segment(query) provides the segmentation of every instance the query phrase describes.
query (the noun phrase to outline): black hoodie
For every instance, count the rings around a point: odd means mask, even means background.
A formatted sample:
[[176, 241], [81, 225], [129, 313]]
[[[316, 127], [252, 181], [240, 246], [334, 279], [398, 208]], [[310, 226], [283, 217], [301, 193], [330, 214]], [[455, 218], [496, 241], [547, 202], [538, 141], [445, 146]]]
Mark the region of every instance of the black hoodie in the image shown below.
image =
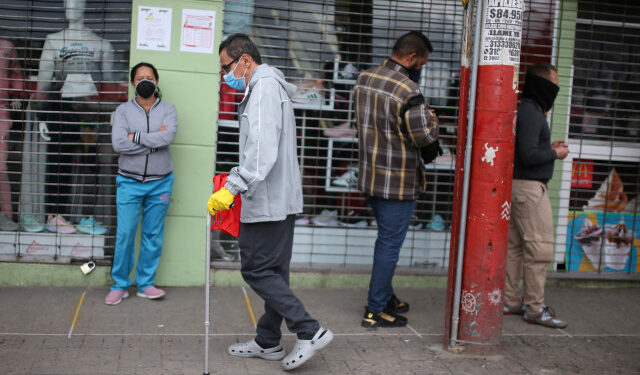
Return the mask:
[[551, 148], [550, 135], [550, 131], [545, 114], [536, 102], [530, 98], [523, 98], [518, 110], [517, 116], [513, 178], [517, 179], [536, 180], [546, 184], [551, 178], [553, 174], [554, 161], [557, 157], [556, 152]]

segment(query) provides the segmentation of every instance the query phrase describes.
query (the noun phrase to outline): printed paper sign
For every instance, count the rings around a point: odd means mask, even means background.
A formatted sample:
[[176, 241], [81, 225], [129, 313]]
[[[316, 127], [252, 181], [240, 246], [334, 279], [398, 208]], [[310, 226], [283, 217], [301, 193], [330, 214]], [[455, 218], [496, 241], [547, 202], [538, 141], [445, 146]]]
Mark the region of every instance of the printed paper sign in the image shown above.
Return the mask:
[[186, 52], [206, 53], [210, 54], [214, 54], [214, 41], [215, 19], [216, 11], [211, 11], [188, 9], [183, 9], [182, 18], [181, 43], [180, 50]]
[[139, 6], [138, 13], [138, 27], [136, 47], [138, 49], [162, 51], [170, 51], [171, 37], [171, 28], [172, 8], [163, 8], [143, 6]]
[[484, 16], [484, 29], [482, 37], [482, 56], [479, 63], [482, 65], [505, 65], [518, 66], [520, 61], [521, 37], [525, 5], [524, 0], [488, 0], [486, 12]]

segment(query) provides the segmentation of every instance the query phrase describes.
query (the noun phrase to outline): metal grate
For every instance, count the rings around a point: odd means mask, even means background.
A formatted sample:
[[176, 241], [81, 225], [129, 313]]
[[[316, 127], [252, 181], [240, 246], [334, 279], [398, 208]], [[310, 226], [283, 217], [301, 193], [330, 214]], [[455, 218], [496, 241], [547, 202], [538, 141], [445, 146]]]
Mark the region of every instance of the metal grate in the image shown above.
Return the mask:
[[[357, 73], [387, 58], [395, 38], [409, 30], [420, 30], [429, 36], [435, 48], [421, 75], [421, 89], [439, 115], [442, 125], [441, 136], [450, 154], [429, 167], [429, 188], [417, 203], [412, 227], [400, 255], [399, 265], [442, 271], [447, 263], [453, 182], [453, 154], [455, 150], [462, 21], [462, 7], [458, 1], [267, 1], [233, 0], [225, 2], [224, 34], [242, 32], [250, 34], [259, 47], [265, 62], [281, 69], [289, 80], [300, 87], [296, 97], [299, 151], [303, 178], [305, 206], [296, 228], [293, 262], [317, 265], [350, 266], [370, 263], [375, 239], [375, 224], [361, 194], [353, 187], [351, 178], [357, 162], [353, 112], [350, 91]], [[570, 108], [571, 116], [565, 121], [551, 121], [552, 131], [566, 133], [575, 159], [589, 158], [592, 152], [602, 153], [595, 160], [592, 195], [615, 166], [630, 201], [638, 194], [638, 140], [630, 136], [639, 122], [634, 117], [640, 93], [636, 66], [638, 41], [635, 31], [639, 5], [619, 1], [605, 7], [594, 1], [580, 1], [577, 17], [567, 2], [527, 1], [523, 32], [520, 77], [533, 63], [545, 61], [560, 65], [563, 82], [572, 81]], [[559, 164], [555, 179], [562, 188], [552, 191], [552, 200], [559, 203], [555, 216], [557, 238], [555, 269], [585, 270], [575, 266], [576, 247], [573, 232], [576, 223], [567, 221], [580, 204], [578, 196], [586, 193], [570, 188], [572, 161]], [[234, 105], [242, 98], [223, 84], [216, 171], [226, 173], [237, 161], [237, 128]], [[585, 95], [596, 81], [605, 85], [611, 98], [605, 107], [607, 114], [597, 128], [602, 134], [592, 140], [575, 130], [585, 104]], [[232, 239], [222, 237], [219, 255], [232, 260], [237, 250]], [[575, 57], [569, 61], [558, 58], [558, 53], [567, 43], [575, 45]], [[599, 149], [589, 149], [585, 142], [598, 141]], [[621, 151], [613, 142], [627, 142]], [[627, 265], [637, 264], [631, 253]], [[639, 210], [630, 206], [633, 219]], [[440, 216], [442, 223], [433, 219]]]
[[[115, 185], [116, 157], [111, 147], [110, 115], [117, 105], [126, 99], [131, 13], [131, 1], [4, 0], [0, 6], [0, 41], [2, 45], [0, 89], [0, 106], [2, 139], [0, 153], [6, 174], [0, 169], [0, 208], [2, 215], [0, 226], [0, 256], [4, 259], [66, 262], [76, 259], [110, 259], [115, 235]], [[91, 232], [90, 227], [78, 226], [81, 221], [92, 217], [108, 230], [104, 236]], [[53, 215], [58, 215], [68, 222], [76, 232], [72, 234], [62, 233], [65, 228], [47, 219]], [[20, 224], [18, 231], [8, 231], [16, 226], [10, 222]]]
[[638, 48], [640, 44], [640, 4], [630, 0], [617, 0], [604, 3], [591, 0], [580, 0], [578, 4], [575, 20], [574, 57], [571, 66], [564, 66], [571, 74], [570, 114], [568, 118], [568, 141], [573, 159], [563, 164], [561, 199], [562, 205], [558, 220], [557, 253], [564, 258], [563, 268], [572, 271], [635, 273], [640, 271], [638, 264], [638, 239], [640, 235], [640, 219], [637, 199], [640, 188], [640, 55]]
[[[414, 217], [399, 263], [406, 266], [440, 269], [446, 265], [453, 184], [453, 157], [458, 92], [457, 83], [460, 62], [462, 10], [456, 1], [252, 1], [235, 0], [225, 2], [224, 35], [241, 32], [249, 34], [259, 47], [264, 62], [281, 69], [289, 81], [300, 88], [294, 97], [298, 130], [299, 159], [303, 177], [304, 211], [297, 221], [293, 262], [313, 264], [348, 265], [370, 264], [373, 245], [376, 236], [375, 223], [362, 194], [354, 187], [357, 170], [357, 143], [351, 95], [351, 90], [358, 73], [380, 63], [389, 56], [393, 44], [400, 35], [411, 30], [421, 30], [429, 36], [435, 49], [421, 75], [420, 87], [439, 114], [441, 122], [441, 135], [447, 154], [437, 163], [429, 166], [429, 189], [417, 203]], [[233, 104], [239, 100], [241, 93], [234, 93], [224, 84], [221, 88], [221, 113], [218, 133], [217, 172], [227, 172], [237, 161], [237, 128]], [[223, 236], [221, 242], [225, 257], [231, 258], [237, 250], [234, 241]]]

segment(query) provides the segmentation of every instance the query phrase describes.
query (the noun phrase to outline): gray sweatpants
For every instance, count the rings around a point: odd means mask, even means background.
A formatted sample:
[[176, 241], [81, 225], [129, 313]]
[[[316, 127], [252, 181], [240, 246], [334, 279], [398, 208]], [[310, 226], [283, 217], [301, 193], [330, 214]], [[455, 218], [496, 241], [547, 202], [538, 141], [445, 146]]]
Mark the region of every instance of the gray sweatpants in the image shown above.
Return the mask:
[[265, 302], [265, 312], [259, 320], [257, 327], [257, 335], [256, 339], [259, 343], [274, 346], [279, 344], [281, 336], [281, 326], [283, 317], [290, 332], [296, 333], [300, 339], [311, 339], [321, 326], [307, 313], [302, 303], [289, 288], [289, 276], [292, 251], [295, 215], [289, 215], [284, 221], [252, 223], [241, 223], [239, 237], [239, 244], [241, 259], [241, 272], [244, 279], [251, 287]]

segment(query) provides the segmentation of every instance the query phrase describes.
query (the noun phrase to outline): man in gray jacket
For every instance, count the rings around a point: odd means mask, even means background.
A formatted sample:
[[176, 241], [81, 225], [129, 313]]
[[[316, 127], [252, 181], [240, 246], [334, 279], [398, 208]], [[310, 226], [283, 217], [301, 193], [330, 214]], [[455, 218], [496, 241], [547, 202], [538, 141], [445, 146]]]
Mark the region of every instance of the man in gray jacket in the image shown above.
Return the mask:
[[[262, 63], [259, 51], [251, 40], [244, 34], [234, 34], [222, 42], [219, 48], [220, 60], [226, 84], [235, 89], [245, 91], [245, 96], [238, 107], [239, 127], [239, 166], [232, 168], [228, 175], [227, 184], [210, 197], [207, 205], [210, 213], [230, 208], [236, 194], [242, 195], [239, 241], [242, 277], [265, 302], [265, 312], [258, 322], [256, 338], [246, 342], [231, 345], [228, 350], [229, 355], [244, 357], [257, 357], [269, 360], [282, 360], [282, 366], [286, 370], [298, 367], [330, 342], [333, 337], [332, 332], [323, 328], [306, 311], [302, 303], [289, 288], [289, 270], [292, 251], [295, 215], [301, 212], [303, 204], [301, 178], [297, 157], [296, 132], [294, 112], [290, 97], [296, 92], [296, 86], [286, 82], [282, 73], [277, 69]], [[297, 341], [288, 356], [280, 344], [281, 334], [280, 329], [283, 317], [289, 330], [297, 334]]]

